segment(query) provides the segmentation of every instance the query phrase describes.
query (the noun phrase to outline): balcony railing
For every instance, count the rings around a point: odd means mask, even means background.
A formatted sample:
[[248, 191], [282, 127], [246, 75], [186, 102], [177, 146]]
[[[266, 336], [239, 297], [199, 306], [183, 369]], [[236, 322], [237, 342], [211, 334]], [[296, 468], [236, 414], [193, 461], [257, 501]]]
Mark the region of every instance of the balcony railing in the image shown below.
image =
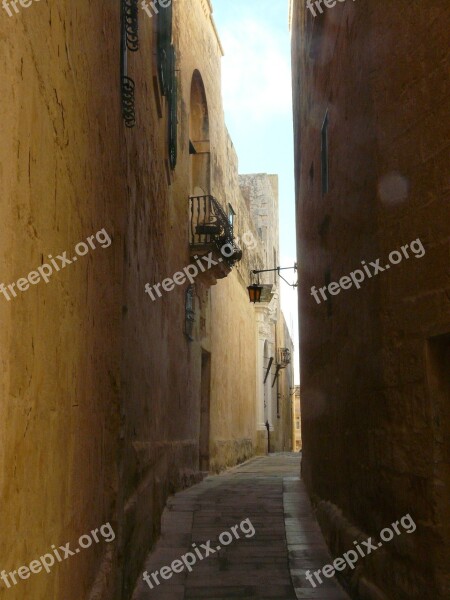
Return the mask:
[[234, 239], [232, 225], [228, 219], [226, 214], [216, 199], [210, 195], [190, 197], [190, 245], [196, 247], [208, 247], [212, 246], [220, 253], [223, 260], [230, 267], [242, 258], [242, 251], [236, 243]]
[[287, 348], [280, 348], [282, 347], [278, 348], [278, 358], [277, 362], [279, 366], [281, 369], [285, 368], [290, 364], [291, 360], [291, 353], [289, 349]]

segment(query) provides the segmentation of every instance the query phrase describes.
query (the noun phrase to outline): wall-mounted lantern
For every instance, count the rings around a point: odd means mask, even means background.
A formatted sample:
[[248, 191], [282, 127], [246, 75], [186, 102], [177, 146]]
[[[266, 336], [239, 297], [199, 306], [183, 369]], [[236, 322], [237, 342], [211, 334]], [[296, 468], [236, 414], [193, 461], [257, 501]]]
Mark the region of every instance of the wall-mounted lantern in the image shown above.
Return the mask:
[[[257, 303], [261, 302], [261, 297], [264, 285], [259, 283], [259, 276], [257, 283], [253, 283], [249, 286], [247, 288], [249, 296], [250, 302]], [[297, 269], [297, 264], [295, 263], [293, 267], [284, 267], [286, 268], [277, 267], [273, 269], [257, 270], [252, 270], [251, 273], [253, 275], [259, 275], [259, 273], [270, 272], [277, 272], [279, 277], [284, 281], [290, 286], [294, 288], [298, 286], [298, 282], [294, 284], [289, 283], [280, 273], [281, 270], [288, 270], [293, 269], [295, 272]]]
[[251, 302], [255, 303], [259, 303], [261, 300], [261, 295], [263, 288], [261, 285], [255, 284], [248, 286], [248, 290], [250, 301]]

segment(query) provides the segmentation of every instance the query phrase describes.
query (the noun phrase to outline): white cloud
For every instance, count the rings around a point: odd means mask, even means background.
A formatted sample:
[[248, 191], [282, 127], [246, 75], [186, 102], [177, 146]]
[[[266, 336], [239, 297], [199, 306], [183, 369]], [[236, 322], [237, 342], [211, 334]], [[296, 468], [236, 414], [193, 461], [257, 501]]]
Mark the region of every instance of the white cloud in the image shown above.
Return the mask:
[[283, 47], [284, 39], [262, 23], [249, 19], [233, 22], [233, 25], [221, 29], [220, 34], [225, 53], [222, 63], [222, 76], [225, 113], [234, 120], [242, 119], [242, 115], [253, 120], [262, 121], [281, 114], [291, 114], [292, 109], [291, 76], [290, 64]]

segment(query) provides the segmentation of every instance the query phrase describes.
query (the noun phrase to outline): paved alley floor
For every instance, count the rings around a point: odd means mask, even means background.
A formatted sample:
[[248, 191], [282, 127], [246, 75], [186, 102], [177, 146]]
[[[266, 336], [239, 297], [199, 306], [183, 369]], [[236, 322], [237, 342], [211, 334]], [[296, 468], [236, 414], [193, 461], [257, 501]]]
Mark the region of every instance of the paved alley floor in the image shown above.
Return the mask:
[[[193, 600], [256, 599], [293, 600], [297, 599], [342, 600], [350, 598], [334, 579], [326, 579], [322, 586], [313, 588], [304, 576], [305, 571], [318, 569], [332, 562], [313, 514], [305, 488], [299, 477], [300, 469], [300, 454], [282, 453], [253, 459], [220, 475], [207, 477], [203, 482], [171, 497], [163, 516], [161, 539], [147, 559], [145, 569], [149, 575], [150, 585], [140, 580], [132, 600]], [[176, 573], [163, 567], [171, 567]]]

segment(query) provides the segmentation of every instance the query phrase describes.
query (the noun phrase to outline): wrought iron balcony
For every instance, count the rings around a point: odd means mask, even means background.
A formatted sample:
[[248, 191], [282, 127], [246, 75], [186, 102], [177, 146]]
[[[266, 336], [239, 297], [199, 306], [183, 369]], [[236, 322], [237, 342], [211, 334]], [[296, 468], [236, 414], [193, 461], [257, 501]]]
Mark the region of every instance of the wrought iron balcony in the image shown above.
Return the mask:
[[199, 254], [211, 249], [220, 255], [221, 261], [231, 269], [234, 264], [242, 259], [242, 251], [236, 243], [233, 234], [233, 228], [226, 214], [216, 199], [210, 195], [190, 197], [190, 240], [191, 248]]
[[278, 348], [278, 358], [277, 362], [280, 368], [281, 369], [285, 368], [290, 364], [291, 360], [291, 353], [289, 349], [287, 348], [280, 348], [282, 347]]

